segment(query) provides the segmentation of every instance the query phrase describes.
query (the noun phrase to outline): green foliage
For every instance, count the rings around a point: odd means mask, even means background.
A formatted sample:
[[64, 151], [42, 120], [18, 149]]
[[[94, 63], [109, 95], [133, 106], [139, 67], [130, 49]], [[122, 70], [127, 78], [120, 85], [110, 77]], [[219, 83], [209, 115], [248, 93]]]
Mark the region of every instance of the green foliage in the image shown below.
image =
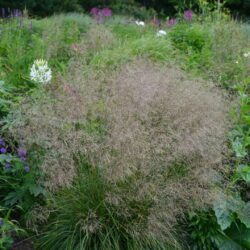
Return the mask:
[[194, 25], [192, 25], [184, 23], [176, 26], [171, 30], [170, 35], [174, 45], [176, 47], [182, 51], [187, 52], [191, 49], [192, 51], [197, 52], [197, 53], [202, 51], [202, 50], [206, 45], [210, 43], [210, 39], [211, 39], [209, 32], [206, 30], [200, 25], [192, 24]]
[[21, 229], [18, 226], [16, 221], [12, 220], [10, 220], [11, 211], [10, 209], [8, 210], [5, 208], [1, 206], [0, 207], [0, 250], [3, 250], [10, 249], [10, 248], [13, 243], [13, 237], [12, 239], [13, 234], [18, 235], [26, 233]]
[[13, 103], [18, 103], [23, 95], [36, 87], [33, 82], [29, 79], [30, 68], [34, 61], [37, 59], [43, 58], [48, 60], [53, 69], [61, 71], [65, 70], [66, 65], [70, 58], [70, 46], [80, 40], [80, 35], [85, 32], [90, 24], [90, 18], [82, 15], [72, 14], [65, 16], [57, 16], [56, 18], [46, 19], [40, 21], [24, 19], [13, 19], [3, 24], [3, 28], [1, 32], [0, 51], [0, 67], [1, 71], [0, 75], [1, 79], [0, 86], [0, 113], [3, 115], [7, 114], [9, 109]]
[[236, 168], [236, 179], [245, 181], [250, 186], [250, 170], [249, 166], [250, 152], [250, 100], [249, 91], [250, 83], [248, 78], [246, 78], [241, 85], [237, 85], [236, 89], [238, 90], [239, 96], [239, 107], [234, 114], [234, 118], [236, 123], [236, 125], [230, 136], [232, 147], [235, 153], [237, 159], [236, 164], [238, 165]]
[[37, 180], [39, 179], [38, 173], [35, 172], [35, 169], [31, 169], [28, 173], [25, 169], [25, 164], [17, 157], [10, 154], [0, 154], [0, 187], [1, 191], [0, 198], [0, 204], [9, 207], [13, 207], [17, 206], [21, 207], [23, 212], [25, 212], [34, 205], [35, 200], [41, 200], [41, 197], [45, 195], [45, 191], [41, 184], [39, 184]]
[[[188, 226], [188, 230], [190, 234], [189, 246], [192, 246], [192, 249], [203, 250], [226, 250], [230, 249], [235, 250], [240, 250], [249, 249], [250, 244], [249, 229], [246, 225], [250, 225], [243, 220], [246, 219], [249, 221], [249, 206], [245, 205], [240, 212], [238, 205], [236, 209], [235, 204], [227, 204], [225, 208], [220, 205], [224, 203], [221, 200], [219, 204], [218, 202], [219, 207], [215, 206], [214, 209], [215, 210], [201, 211], [189, 214]], [[241, 217], [241, 220], [237, 220], [237, 216]]]
[[[0, 225], [0, 249], [9, 249], [13, 242], [12, 236], [18, 236], [18, 233], [25, 232], [15, 225], [17, 222], [12, 218], [17, 218], [22, 226], [24, 226], [27, 218], [26, 215], [32, 208], [36, 204], [43, 204], [46, 194], [44, 186], [41, 181], [41, 175], [33, 165], [31, 168], [26, 164], [32, 163], [32, 159], [28, 161], [20, 158], [21, 151], [19, 151], [19, 158], [12, 149], [12, 153], [7, 152], [0, 154], [0, 209], [0, 223], [3, 217], [3, 226]], [[11, 148], [7, 146], [5, 142], [1, 138], [1, 145], [8, 149], [9, 152]], [[26, 156], [26, 152], [23, 148], [23, 157]], [[8, 209], [2, 209], [2, 207], [6, 208]]]
[[189, 242], [189, 245], [192, 245], [192, 249], [203, 250], [209, 250], [216, 249], [215, 239], [219, 234], [220, 236], [221, 232], [215, 216], [214, 215], [212, 211], [199, 211], [201, 212], [191, 213], [189, 214], [188, 223], [188, 229], [187, 229], [190, 234], [191, 242]]

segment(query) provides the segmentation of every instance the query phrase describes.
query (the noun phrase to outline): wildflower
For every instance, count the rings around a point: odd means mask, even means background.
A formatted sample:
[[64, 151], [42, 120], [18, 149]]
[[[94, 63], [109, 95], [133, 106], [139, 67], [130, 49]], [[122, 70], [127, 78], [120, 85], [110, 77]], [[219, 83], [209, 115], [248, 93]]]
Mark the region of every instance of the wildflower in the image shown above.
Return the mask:
[[30, 172], [30, 168], [27, 164], [24, 169], [24, 170], [26, 173]]
[[242, 55], [247, 58], [248, 57], [250, 56], [250, 52], [247, 52]]
[[172, 26], [176, 25], [177, 21], [175, 18], [170, 18], [172, 19], [167, 20], [166, 24], [168, 27], [172, 27]]
[[25, 161], [27, 157], [27, 150], [22, 146], [18, 148], [18, 154], [19, 158], [23, 161]]
[[52, 72], [48, 65], [47, 61], [46, 61], [42, 59], [38, 60], [35, 60], [31, 68], [30, 75], [31, 80], [35, 82], [45, 84], [49, 82], [52, 78]]
[[6, 17], [6, 13], [5, 8], [2, 8], [2, 18], [5, 18]]
[[93, 7], [90, 12], [91, 15], [95, 16], [99, 15], [100, 11], [100, 9], [96, 7]]
[[155, 16], [152, 21], [152, 24], [156, 26], [160, 26], [160, 23], [159, 18], [158, 20]]
[[184, 13], [184, 19], [188, 21], [192, 21], [193, 15], [193, 14], [192, 10], [186, 10]]
[[0, 146], [5, 146], [5, 142], [3, 138], [0, 138]]
[[104, 8], [101, 10], [101, 14], [105, 17], [109, 17], [112, 16], [112, 10], [109, 8]]
[[157, 37], [162, 37], [167, 35], [167, 32], [163, 30], [159, 30], [157, 33]]
[[5, 169], [8, 170], [12, 169], [11, 168], [11, 164], [10, 163], [6, 163], [5, 165]]
[[4, 223], [4, 222], [3, 218], [0, 218], [0, 227], [2, 227]]
[[7, 151], [7, 149], [3, 147], [1, 149], [0, 147], [0, 152], [1, 154], [5, 154]]
[[236, 64], [239, 64], [239, 61], [235, 61]]
[[135, 23], [139, 26], [145, 26], [145, 22], [141, 21], [136, 21]]
[[71, 47], [72, 50], [76, 52], [80, 51], [79, 50], [79, 48], [77, 44], [72, 44]]
[[13, 13], [13, 17], [21, 17], [22, 16], [22, 12], [20, 10], [16, 9], [14, 9]]

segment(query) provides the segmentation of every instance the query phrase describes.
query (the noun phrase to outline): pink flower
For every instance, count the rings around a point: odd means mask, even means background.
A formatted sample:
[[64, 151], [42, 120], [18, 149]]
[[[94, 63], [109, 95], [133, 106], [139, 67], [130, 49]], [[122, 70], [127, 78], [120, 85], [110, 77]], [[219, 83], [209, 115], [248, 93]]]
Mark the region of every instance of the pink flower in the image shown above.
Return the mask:
[[93, 7], [90, 12], [91, 15], [95, 16], [99, 15], [100, 11], [100, 9], [96, 7]]
[[80, 51], [79, 50], [79, 48], [77, 44], [72, 44], [71, 47], [72, 50], [76, 52]]
[[192, 21], [193, 15], [193, 14], [192, 10], [186, 10], [184, 13], [184, 19], [188, 21]]
[[173, 18], [168, 20], [167, 20], [166, 24], [168, 27], [172, 27], [172, 26], [176, 25], [177, 21], [175, 18]]
[[112, 16], [112, 10], [109, 8], [103, 8], [101, 11], [101, 12], [104, 17], [108, 17]]
[[152, 24], [156, 26], [160, 26], [160, 23], [159, 18], [158, 20], [155, 16], [152, 20]]

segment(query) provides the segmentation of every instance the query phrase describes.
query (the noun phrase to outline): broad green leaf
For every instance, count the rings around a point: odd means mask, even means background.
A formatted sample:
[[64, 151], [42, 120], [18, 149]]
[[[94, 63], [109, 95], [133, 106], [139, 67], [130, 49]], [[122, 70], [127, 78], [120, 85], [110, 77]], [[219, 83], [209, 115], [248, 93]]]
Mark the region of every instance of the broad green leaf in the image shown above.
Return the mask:
[[218, 223], [223, 231], [229, 227], [231, 227], [230, 226], [234, 219], [232, 215], [232, 212], [230, 208], [227, 203], [227, 201], [223, 201], [221, 200], [214, 205], [214, 210], [217, 220]]
[[214, 204], [214, 210], [217, 220], [218, 223], [223, 231], [230, 227], [232, 223], [233, 222], [234, 222], [236, 218], [236, 214], [244, 208], [245, 204], [241, 199], [240, 197], [236, 196], [229, 196], [222, 194], [221, 194], [219, 198]]
[[244, 158], [247, 154], [246, 149], [244, 145], [240, 139], [239, 138], [238, 136], [232, 143], [233, 150], [235, 151], [236, 156], [240, 158]]
[[250, 229], [248, 229], [241, 223], [236, 223], [238, 224], [234, 224], [230, 229], [226, 231], [226, 234], [232, 239], [239, 244], [245, 248], [243, 249], [250, 249]]
[[236, 242], [231, 239], [231, 238], [226, 235], [221, 234], [219, 234], [213, 238], [213, 240], [215, 244], [219, 250], [246, 250]]
[[250, 202], [248, 202], [241, 210], [237, 211], [237, 214], [240, 221], [249, 229], [250, 229]]
[[247, 165], [239, 165], [237, 169], [237, 173], [239, 177], [240, 178], [244, 180], [247, 184], [250, 184], [250, 167]]
[[41, 194], [44, 194], [44, 190], [41, 186], [33, 185], [29, 187], [29, 189], [30, 193], [34, 195], [36, 197]]

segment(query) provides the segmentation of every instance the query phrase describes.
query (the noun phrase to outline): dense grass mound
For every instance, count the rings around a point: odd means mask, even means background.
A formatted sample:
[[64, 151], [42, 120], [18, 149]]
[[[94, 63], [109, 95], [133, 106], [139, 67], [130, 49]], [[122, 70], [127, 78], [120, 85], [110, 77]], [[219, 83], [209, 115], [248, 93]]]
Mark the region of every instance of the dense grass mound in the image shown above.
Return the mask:
[[118, 202], [114, 202], [114, 196], [118, 190], [104, 180], [98, 169], [92, 167], [86, 164], [81, 165], [81, 170], [74, 182], [73, 187], [61, 190], [54, 198], [50, 206], [51, 212], [48, 222], [48, 226], [45, 227], [45, 233], [41, 235], [41, 238], [39, 242], [38, 249], [46, 249], [51, 250], [60, 248], [81, 250], [86, 249], [98, 249], [102, 250], [115, 249], [117, 250], [122, 249], [135, 249], [142, 250], [147, 249], [164, 250], [177, 248], [176, 242], [172, 241], [172, 244], [168, 244], [155, 234], [149, 233], [144, 230], [147, 225], [147, 218], [149, 211], [154, 202], [148, 197], [126, 197], [131, 187], [128, 183], [120, 183], [120, 189], [123, 193]]
[[[111, 183], [118, 183], [129, 178], [135, 179], [134, 185], [139, 185], [140, 189], [135, 192], [128, 192], [127, 196], [137, 200], [148, 196], [154, 201], [148, 212], [148, 218], [144, 228], [148, 233], [163, 238], [171, 239], [174, 232], [174, 226], [179, 216], [184, 214], [187, 208], [202, 207], [210, 203], [214, 185], [220, 177], [221, 166], [224, 150], [225, 134], [227, 130], [227, 102], [213, 85], [199, 80], [190, 80], [180, 69], [168, 64], [156, 64], [145, 58], [125, 65], [119, 70], [102, 78], [93, 76], [93, 72], [81, 72], [82, 67], [88, 67], [79, 58], [74, 62], [68, 77], [69, 81], [58, 78], [58, 88], [49, 90], [49, 95], [39, 97], [22, 105], [21, 114], [18, 126], [14, 128], [15, 134], [21, 134], [26, 142], [38, 150], [46, 152], [40, 169], [47, 175], [47, 184], [50, 189], [55, 190], [60, 186], [71, 185], [76, 174], [75, 161], [78, 155], [84, 155], [92, 165], [100, 166], [105, 179]], [[125, 194], [121, 192], [113, 192], [112, 199], [118, 206], [123, 207], [120, 203]]]

